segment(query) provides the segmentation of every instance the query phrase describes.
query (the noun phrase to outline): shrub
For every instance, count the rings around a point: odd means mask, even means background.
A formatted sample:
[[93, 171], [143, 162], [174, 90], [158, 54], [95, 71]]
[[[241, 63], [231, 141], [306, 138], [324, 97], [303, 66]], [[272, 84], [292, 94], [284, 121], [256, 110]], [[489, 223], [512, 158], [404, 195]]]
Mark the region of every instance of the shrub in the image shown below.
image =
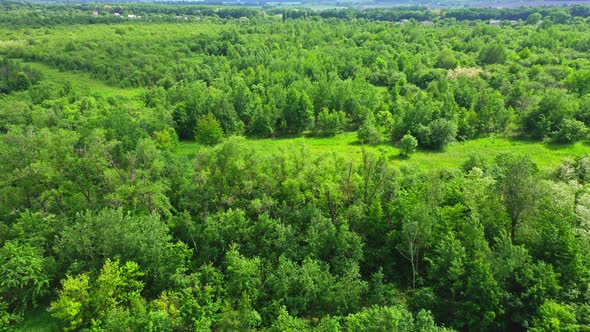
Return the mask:
[[440, 118], [433, 121], [427, 126], [420, 126], [416, 132], [417, 138], [421, 145], [427, 148], [435, 150], [443, 150], [448, 144], [454, 140], [457, 133], [457, 125], [453, 121], [446, 119]]
[[573, 119], [564, 119], [561, 124], [559, 130], [555, 135], [555, 141], [561, 143], [574, 143], [585, 138], [588, 133], [588, 129], [583, 122]]
[[318, 135], [325, 136], [333, 136], [343, 131], [346, 125], [347, 120], [345, 112], [339, 111], [328, 111], [327, 109], [323, 109], [319, 114], [317, 120], [315, 128]]

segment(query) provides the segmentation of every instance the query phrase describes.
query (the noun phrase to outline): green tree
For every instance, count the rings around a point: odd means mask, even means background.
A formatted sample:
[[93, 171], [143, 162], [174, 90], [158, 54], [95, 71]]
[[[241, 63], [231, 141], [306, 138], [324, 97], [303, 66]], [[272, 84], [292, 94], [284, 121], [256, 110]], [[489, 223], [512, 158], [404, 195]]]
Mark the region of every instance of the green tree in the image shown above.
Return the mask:
[[443, 49], [445, 50], [440, 51], [436, 59], [435, 66], [439, 68], [448, 69], [453, 69], [457, 67], [458, 62], [454, 54], [451, 50], [447, 49]]
[[526, 22], [527, 24], [534, 25], [538, 23], [542, 18], [542, 16], [540, 13], [536, 12], [531, 14], [527, 17]]
[[32, 85], [31, 81], [27, 75], [23, 72], [19, 72], [14, 83], [14, 90], [17, 91], [21, 91], [28, 90]]
[[281, 255], [277, 266], [268, 278], [268, 287], [278, 305], [283, 305], [295, 315], [308, 315], [312, 313], [323, 315], [331, 314], [336, 315], [346, 314], [358, 310], [361, 299], [367, 287], [366, 282], [360, 279], [358, 265], [352, 264], [343, 276], [330, 273], [328, 265], [318, 260], [306, 257], [300, 265]]
[[210, 113], [200, 118], [195, 128], [194, 132], [196, 141], [201, 144], [209, 146], [213, 146], [219, 143], [223, 140], [224, 136], [223, 130], [219, 122], [212, 113]]
[[576, 100], [564, 90], [552, 89], [547, 89], [543, 95], [536, 108], [524, 116], [524, 128], [529, 134], [535, 138], [539, 138], [548, 137], [558, 130], [561, 123], [565, 119], [573, 117], [576, 109]]
[[68, 276], [62, 282], [62, 287], [58, 293], [58, 299], [52, 303], [49, 311], [53, 317], [57, 318], [67, 324], [65, 328], [66, 331], [78, 330], [84, 324], [88, 321], [89, 312], [88, 307], [91, 302], [89, 278], [86, 274], [82, 274], [75, 277]]
[[124, 261], [136, 261], [145, 273], [144, 279], [148, 284], [150, 292], [158, 293], [174, 284], [174, 277], [186, 270], [187, 260], [190, 255], [190, 251], [183, 243], [174, 241], [168, 232], [168, 226], [155, 215], [134, 216], [119, 210], [106, 209], [96, 213], [90, 212], [81, 213], [77, 215], [73, 224], [63, 230], [59, 237], [55, 250], [61, 262], [73, 273], [82, 273], [88, 270], [99, 270], [106, 259], [116, 257]]
[[315, 127], [316, 132], [320, 135], [325, 136], [333, 136], [337, 134], [342, 132], [346, 126], [347, 121], [346, 114], [341, 111], [330, 111], [327, 109], [323, 109], [318, 115]]
[[42, 297], [47, 294], [49, 285], [49, 275], [47, 271], [47, 263], [43, 257], [36, 248], [28, 244], [23, 244], [16, 241], [7, 241], [0, 249], [0, 291], [1, 301], [8, 304], [9, 310], [21, 314], [28, 309], [34, 308]]
[[416, 283], [420, 273], [423, 251], [431, 239], [432, 231], [432, 219], [426, 206], [422, 204], [415, 204], [411, 209], [402, 222], [401, 230], [399, 233], [399, 243], [396, 248], [403, 258], [409, 262], [411, 267], [411, 282], [412, 288], [416, 288]]
[[288, 312], [284, 306], [282, 306], [279, 311], [278, 317], [274, 320], [269, 332], [301, 332], [312, 331], [307, 320], [291, 316]]
[[286, 122], [287, 128], [290, 132], [296, 133], [300, 133], [313, 125], [313, 121], [314, 111], [313, 104], [306, 92], [299, 92], [294, 88], [290, 88], [286, 97], [286, 108], [284, 112], [284, 118]]
[[457, 133], [457, 125], [453, 121], [442, 118], [438, 118], [430, 123], [428, 126], [420, 126], [416, 132], [416, 135], [421, 145], [428, 148], [436, 150], [442, 150], [450, 143], [454, 140]]
[[364, 144], [375, 144], [381, 142], [381, 130], [377, 125], [373, 113], [369, 113], [367, 117], [362, 124], [357, 132], [358, 141]]
[[570, 14], [565, 11], [561, 10], [556, 10], [550, 14], [550, 17], [553, 22], [557, 24], [565, 24], [571, 16], [570, 15]]
[[566, 79], [566, 83], [570, 91], [574, 92], [581, 96], [583, 96], [590, 92], [590, 70], [576, 70], [571, 73]]
[[415, 317], [405, 308], [400, 306], [379, 307], [375, 306], [348, 316], [344, 319], [344, 331], [394, 331], [407, 332], [414, 331], [435, 332], [452, 331], [445, 328], [436, 326], [430, 312], [422, 310]]
[[141, 298], [140, 293], [145, 285], [139, 279], [143, 274], [136, 263], [129, 261], [122, 265], [118, 262], [107, 259], [104, 264], [97, 278], [92, 280], [87, 274], [82, 274], [75, 277], [68, 276], [62, 282], [62, 287], [59, 291], [59, 298], [51, 304], [49, 311], [52, 315], [67, 324], [66, 330], [78, 330], [91, 324], [97, 325], [121, 308], [129, 307]]
[[538, 181], [535, 175], [537, 171], [536, 165], [531, 161], [530, 157], [512, 154], [501, 154], [496, 157], [496, 172], [497, 189], [501, 199], [510, 218], [510, 226], [509, 228], [511, 241], [514, 243], [517, 228], [524, 214], [534, 209], [537, 193], [537, 185]]
[[564, 332], [569, 331], [579, 331], [580, 326], [576, 324], [576, 317], [571, 307], [567, 305], [557, 303], [552, 300], [548, 300], [538, 308], [538, 313], [533, 322], [533, 327], [530, 331], [537, 332], [562, 331]]
[[474, 99], [473, 110], [477, 115], [477, 123], [476, 127], [479, 134], [487, 134], [504, 131], [510, 121], [511, 114], [510, 111], [505, 108], [504, 104], [504, 100], [502, 96], [499, 92], [488, 89], [483, 91]]
[[248, 259], [240, 254], [236, 245], [231, 245], [225, 256], [224, 263], [226, 266], [226, 289], [229, 299], [238, 302], [242, 299], [243, 294], [247, 294], [252, 301], [256, 301], [260, 291], [261, 279], [260, 273], [261, 269], [260, 265], [261, 263], [259, 258]]
[[502, 64], [506, 61], [507, 57], [507, 53], [505, 49], [502, 45], [498, 44], [489, 44], [491, 45], [484, 46], [480, 52], [478, 57], [479, 61], [483, 64]]
[[411, 153], [415, 151], [418, 145], [418, 142], [416, 138], [409, 133], [405, 135], [404, 135], [400, 142], [400, 147], [401, 153], [402, 155], [407, 157]]
[[275, 126], [276, 118], [274, 114], [271, 110], [271, 105], [264, 105], [260, 97], [256, 96], [247, 104], [247, 111], [252, 117], [251, 122], [248, 128], [248, 132], [256, 136], [268, 137], [272, 136], [275, 132]]

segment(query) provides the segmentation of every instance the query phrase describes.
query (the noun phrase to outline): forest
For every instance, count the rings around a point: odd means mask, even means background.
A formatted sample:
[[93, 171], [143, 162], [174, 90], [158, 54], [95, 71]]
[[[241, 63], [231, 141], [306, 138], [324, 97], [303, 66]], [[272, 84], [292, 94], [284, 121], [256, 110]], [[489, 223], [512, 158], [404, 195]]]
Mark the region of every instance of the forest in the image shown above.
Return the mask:
[[[0, 9], [0, 331], [590, 331], [590, 6], [501, 9], [425, 9], [323, 10], [147, 4], [39, 4], [2, 2]], [[445, 157], [450, 163], [422, 162]], [[505, 142], [493, 151], [490, 142]]]

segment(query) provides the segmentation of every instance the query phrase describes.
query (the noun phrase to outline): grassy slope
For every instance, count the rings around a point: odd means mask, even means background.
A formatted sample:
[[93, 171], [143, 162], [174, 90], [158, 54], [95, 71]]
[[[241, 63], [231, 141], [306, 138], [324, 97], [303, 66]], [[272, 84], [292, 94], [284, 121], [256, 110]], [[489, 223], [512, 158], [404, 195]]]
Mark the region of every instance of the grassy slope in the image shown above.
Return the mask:
[[[485, 138], [463, 142], [452, 143], [446, 150], [441, 152], [425, 151], [419, 151], [411, 155], [408, 159], [400, 158], [399, 149], [387, 144], [383, 144], [375, 146], [364, 146], [357, 143], [355, 133], [345, 133], [331, 138], [302, 138], [280, 139], [249, 139], [249, 141], [264, 150], [275, 151], [290, 144], [305, 144], [309, 151], [316, 154], [337, 153], [354, 161], [360, 161], [363, 148], [380, 153], [384, 153], [393, 165], [404, 165], [432, 168], [456, 167], [462, 164], [470, 154], [478, 153], [484, 156], [492, 157], [503, 152], [511, 152], [530, 155], [540, 168], [544, 168], [557, 166], [566, 157], [572, 158], [584, 155], [590, 154], [590, 147], [584, 143], [560, 146], [543, 144], [544, 143], [500, 138]], [[194, 155], [198, 148], [197, 144], [193, 142], [180, 142], [177, 153], [181, 155], [190, 156]]]

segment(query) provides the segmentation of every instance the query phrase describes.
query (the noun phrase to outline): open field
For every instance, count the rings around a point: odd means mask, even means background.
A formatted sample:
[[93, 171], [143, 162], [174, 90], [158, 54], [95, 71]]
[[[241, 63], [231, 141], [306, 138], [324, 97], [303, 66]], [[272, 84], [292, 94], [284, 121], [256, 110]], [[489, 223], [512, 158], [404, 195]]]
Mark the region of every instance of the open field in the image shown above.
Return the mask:
[[140, 95], [142, 88], [122, 88], [109, 85], [106, 83], [91, 77], [90, 74], [82, 72], [66, 71], [60, 71], [57, 69], [41, 63], [29, 62], [23, 62], [24, 65], [27, 65], [34, 69], [38, 70], [43, 73], [45, 79], [56, 82], [63, 81], [68, 81], [76, 85], [76, 87], [87, 91], [91, 94], [97, 94], [105, 96], [122, 97], [132, 98]]
[[[398, 148], [384, 143], [376, 146], [361, 145], [357, 142], [355, 133], [344, 133], [331, 138], [296, 138], [274, 139], [248, 139], [251, 143], [265, 150], [273, 151], [294, 144], [304, 144], [311, 153], [318, 154], [337, 153], [358, 163], [361, 159], [362, 149], [385, 154], [392, 164], [397, 166], [408, 165], [429, 168], [435, 168], [456, 167], [461, 165], [470, 154], [478, 154], [488, 157], [492, 157], [503, 152], [509, 152], [528, 155], [534, 160], [541, 169], [553, 167], [559, 165], [564, 158], [574, 158], [590, 153], [590, 147], [585, 143], [579, 143], [571, 145], [549, 145], [537, 142], [494, 137], [484, 138], [463, 142], [455, 142], [451, 144], [443, 151], [439, 152], [420, 150], [413, 154], [408, 159], [400, 157]], [[180, 142], [177, 153], [186, 156], [193, 156], [199, 148], [195, 142]]]

